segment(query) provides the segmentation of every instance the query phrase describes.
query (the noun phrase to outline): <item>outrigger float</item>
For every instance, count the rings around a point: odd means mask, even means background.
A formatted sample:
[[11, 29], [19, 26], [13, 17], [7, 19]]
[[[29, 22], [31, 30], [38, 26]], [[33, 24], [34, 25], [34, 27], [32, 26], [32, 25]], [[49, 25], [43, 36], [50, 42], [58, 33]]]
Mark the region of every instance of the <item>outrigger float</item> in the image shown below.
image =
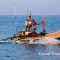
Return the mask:
[[54, 38], [60, 37], [60, 32], [50, 33], [51, 34], [46, 33], [45, 25], [45, 21], [43, 16], [42, 21], [41, 23], [43, 27], [43, 31], [42, 32], [38, 34], [36, 31], [37, 27], [37, 25], [40, 25], [38, 24], [37, 24], [35, 20], [31, 18], [31, 12], [30, 14], [27, 18], [27, 19], [25, 23], [26, 30], [25, 31], [23, 30], [18, 32], [18, 35], [13, 34], [15, 35], [10, 39], [12, 40], [16, 42], [16, 43], [23, 44], [44, 44], [48, 43], [49, 44], [53, 44], [60, 43], [60, 41], [59, 41]]

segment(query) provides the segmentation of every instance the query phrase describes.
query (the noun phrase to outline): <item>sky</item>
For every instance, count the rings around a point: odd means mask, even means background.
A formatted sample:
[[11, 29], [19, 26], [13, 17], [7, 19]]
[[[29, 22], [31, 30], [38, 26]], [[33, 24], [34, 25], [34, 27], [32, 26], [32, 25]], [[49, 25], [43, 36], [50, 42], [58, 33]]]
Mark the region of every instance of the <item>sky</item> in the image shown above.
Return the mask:
[[0, 0], [0, 15], [26, 15], [27, 13], [27, 9], [32, 12], [33, 15], [60, 15], [60, 0]]

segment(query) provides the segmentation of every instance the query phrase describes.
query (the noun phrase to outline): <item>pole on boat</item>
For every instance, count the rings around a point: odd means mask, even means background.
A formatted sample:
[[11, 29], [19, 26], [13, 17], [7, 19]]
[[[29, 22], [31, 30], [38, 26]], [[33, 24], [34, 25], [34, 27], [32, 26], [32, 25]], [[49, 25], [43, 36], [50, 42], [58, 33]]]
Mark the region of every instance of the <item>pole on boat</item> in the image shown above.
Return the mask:
[[30, 12], [30, 20], [31, 18], [31, 10]]
[[27, 10], [27, 18], [28, 16], [28, 8]]

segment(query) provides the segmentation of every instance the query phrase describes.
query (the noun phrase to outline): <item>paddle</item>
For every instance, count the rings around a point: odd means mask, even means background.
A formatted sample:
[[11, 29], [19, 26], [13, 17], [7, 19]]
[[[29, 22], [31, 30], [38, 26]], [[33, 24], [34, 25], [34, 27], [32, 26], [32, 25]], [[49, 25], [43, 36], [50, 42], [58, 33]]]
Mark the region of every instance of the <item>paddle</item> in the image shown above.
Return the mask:
[[0, 41], [5, 41], [9, 39], [12, 39], [12, 37], [7, 37], [9, 38], [1, 39]]

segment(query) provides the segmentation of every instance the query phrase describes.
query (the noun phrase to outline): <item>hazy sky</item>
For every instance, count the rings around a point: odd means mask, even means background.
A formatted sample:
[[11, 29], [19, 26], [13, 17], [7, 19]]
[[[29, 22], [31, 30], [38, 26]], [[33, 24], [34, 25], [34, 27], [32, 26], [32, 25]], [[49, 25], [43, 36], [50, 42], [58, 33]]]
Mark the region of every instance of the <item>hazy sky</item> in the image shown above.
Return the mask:
[[32, 14], [35, 15], [60, 15], [60, 0], [0, 0], [0, 15], [23, 15], [27, 14], [27, 9], [32, 11]]

